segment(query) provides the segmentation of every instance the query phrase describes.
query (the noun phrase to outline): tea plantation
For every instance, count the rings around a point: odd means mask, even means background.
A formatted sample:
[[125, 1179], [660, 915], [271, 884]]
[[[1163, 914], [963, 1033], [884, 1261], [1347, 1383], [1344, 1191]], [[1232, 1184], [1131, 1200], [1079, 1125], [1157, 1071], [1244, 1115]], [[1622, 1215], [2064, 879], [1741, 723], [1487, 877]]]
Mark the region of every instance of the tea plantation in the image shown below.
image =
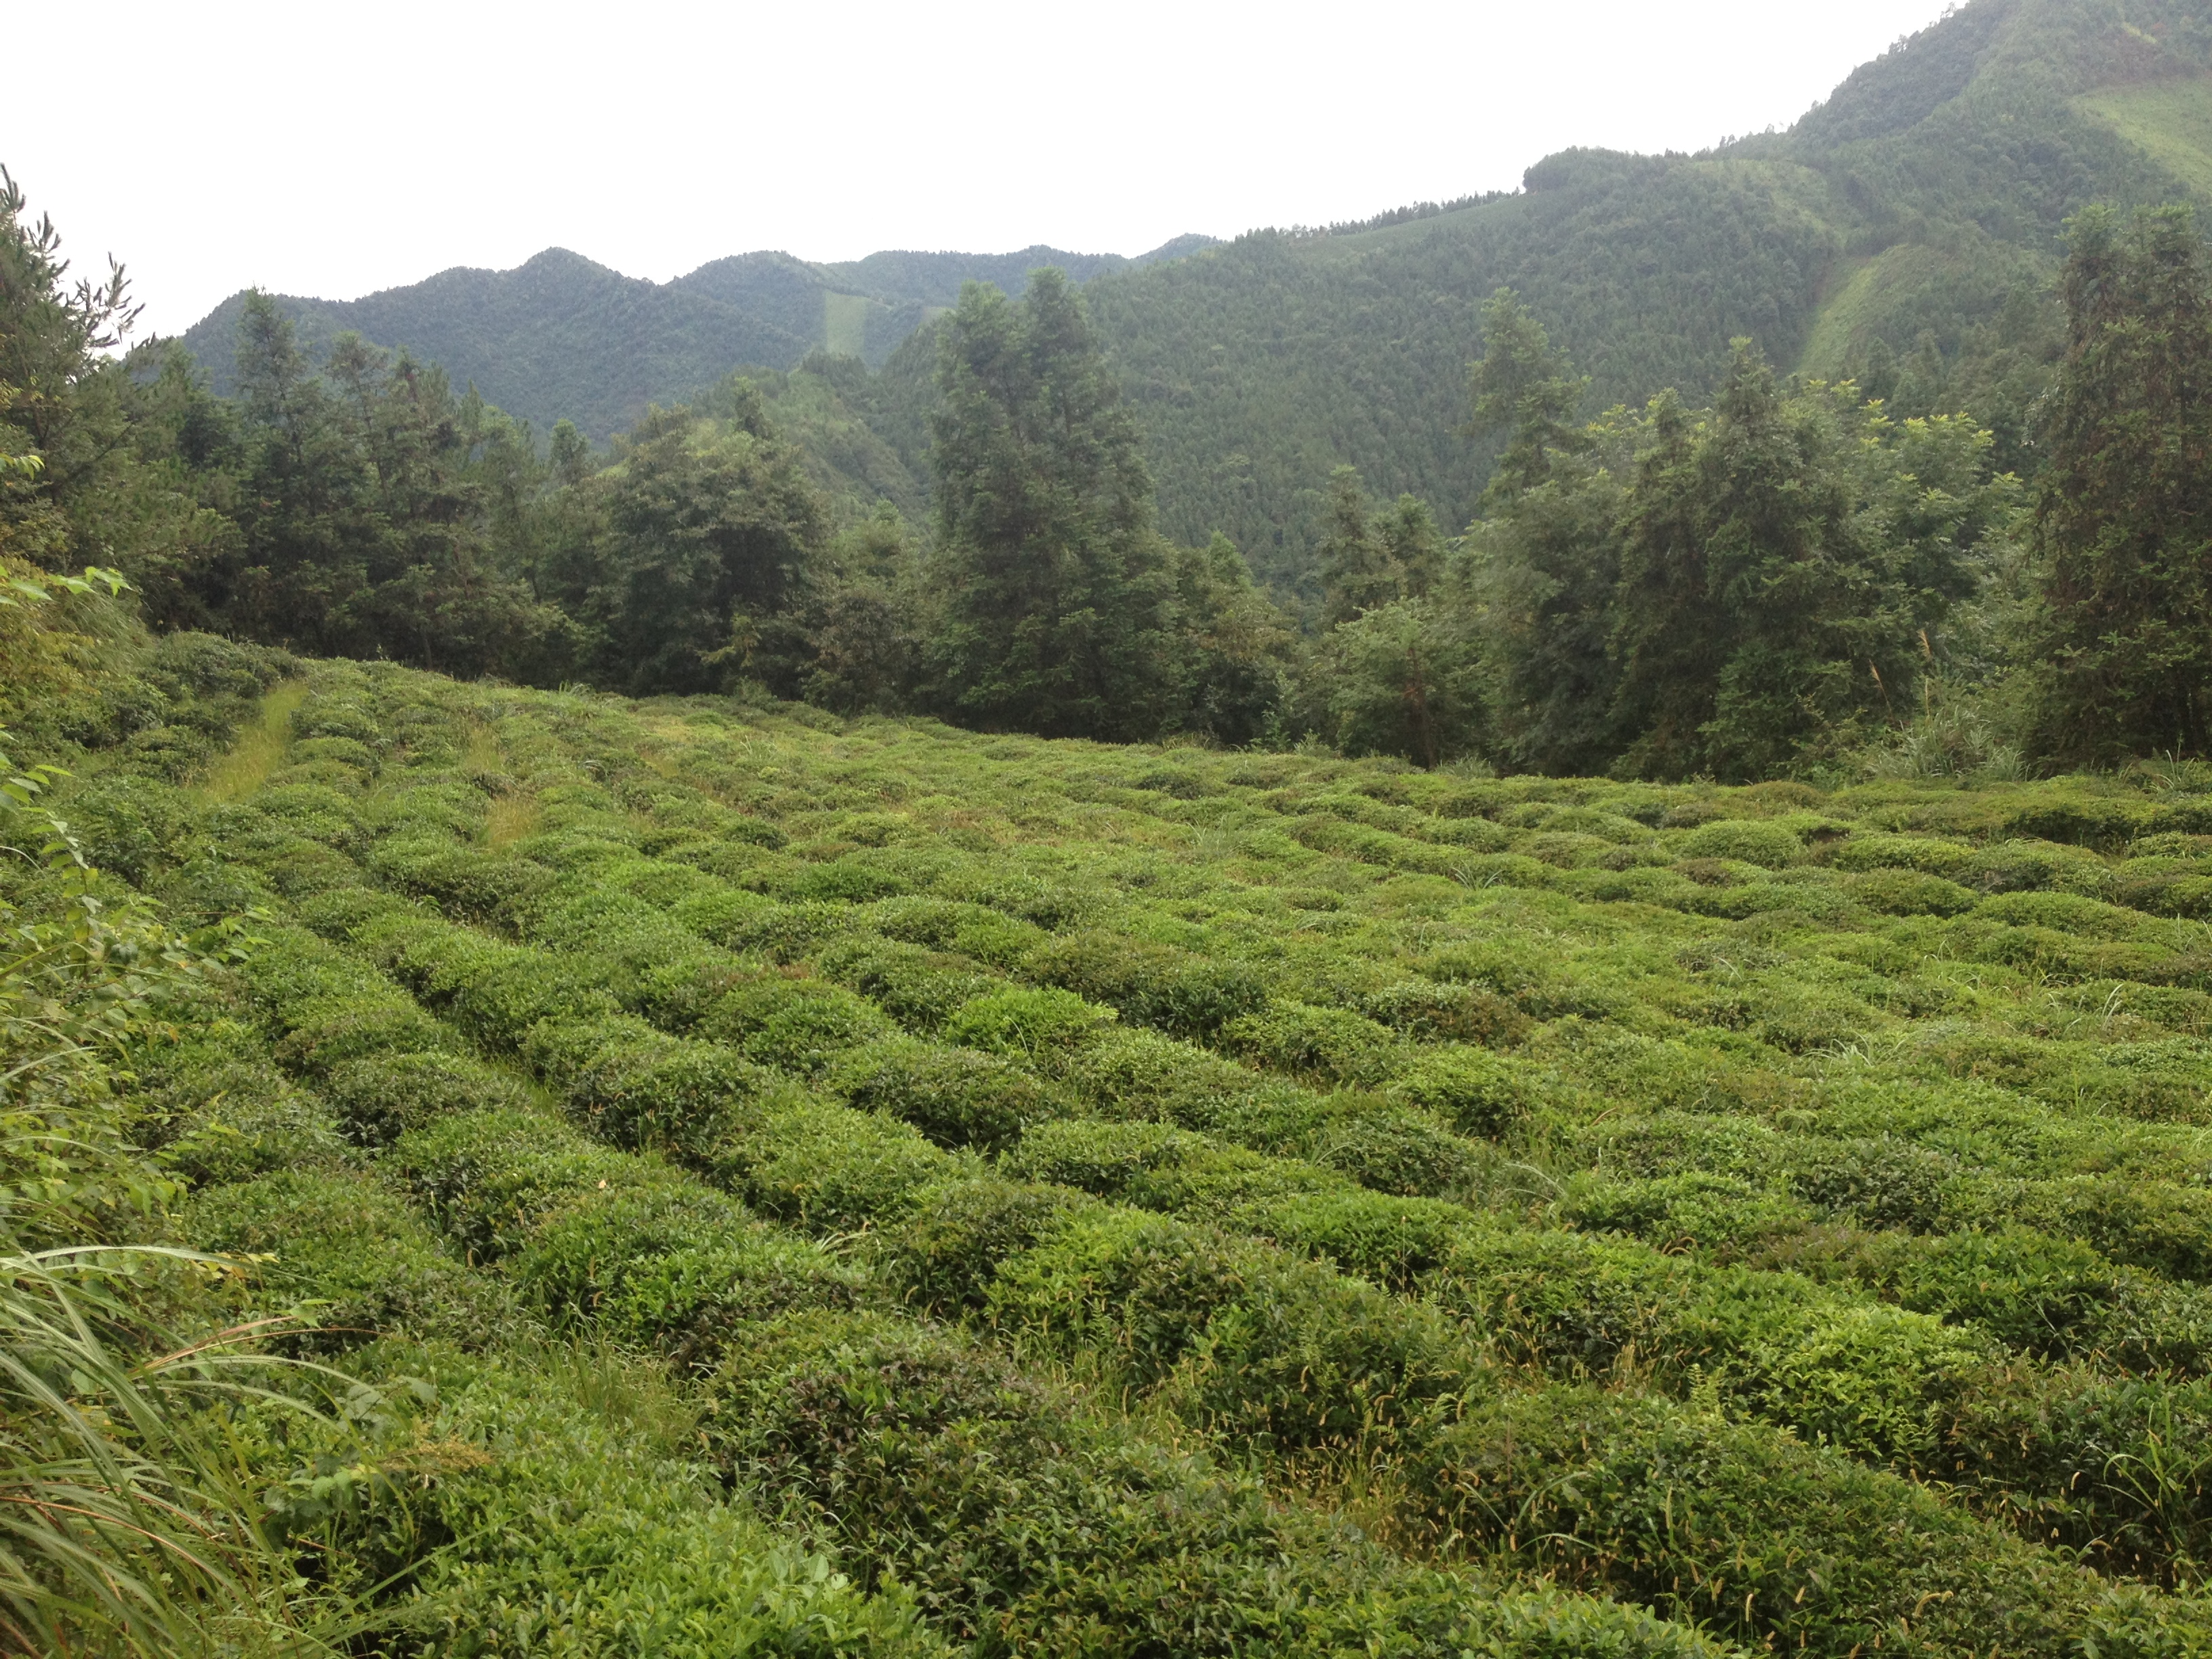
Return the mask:
[[1673, 787], [1459, 775], [1315, 756], [1055, 743], [716, 700], [646, 702], [461, 684], [384, 665], [306, 663], [182, 635], [137, 704], [84, 738], [59, 804], [99, 866], [188, 930], [247, 917], [236, 959], [134, 1057], [137, 1131], [184, 1186], [176, 1241], [247, 1261], [228, 1317], [312, 1310], [289, 1350], [356, 1381], [357, 1407], [310, 1419], [246, 1412], [237, 1432], [307, 1576], [375, 1611], [360, 1651], [468, 1654], [1690, 1656], [2143, 1656], [2212, 1653], [2212, 780], [2177, 769], [1991, 787]]

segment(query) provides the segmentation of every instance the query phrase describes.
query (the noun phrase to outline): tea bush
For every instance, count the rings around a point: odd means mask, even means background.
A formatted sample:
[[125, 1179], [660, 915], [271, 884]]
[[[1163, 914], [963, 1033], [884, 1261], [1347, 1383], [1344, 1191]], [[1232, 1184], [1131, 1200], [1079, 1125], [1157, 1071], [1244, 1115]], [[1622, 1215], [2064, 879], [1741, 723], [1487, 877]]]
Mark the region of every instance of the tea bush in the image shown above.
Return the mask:
[[[1317, 757], [1117, 750], [702, 701], [641, 705], [319, 664], [270, 765], [222, 799], [131, 792], [151, 763], [113, 748], [77, 787], [137, 881], [203, 920], [259, 905], [234, 975], [240, 1037], [200, 1011], [142, 1069], [145, 1135], [195, 1187], [193, 1236], [260, 1257], [248, 1301], [321, 1300], [360, 1331], [473, 1345], [483, 1377], [508, 1375], [514, 1340], [611, 1344], [696, 1382], [716, 1468], [770, 1516], [837, 1547], [859, 1610], [894, 1584], [948, 1640], [1078, 1651], [1693, 1652], [1705, 1638], [1571, 1589], [1627, 1599], [1756, 1649], [1967, 1654], [2194, 1651], [2212, 1506], [2199, 1474], [2212, 1277], [2212, 964], [2186, 883], [2212, 880], [2197, 806], [2106, 781], [1753, 789], [1449, 777]], [[393, 1346], [332, 1336], [321, 1351], [367, 1374]], [[362, 1547], [417, 1561], [375, 1505]]]

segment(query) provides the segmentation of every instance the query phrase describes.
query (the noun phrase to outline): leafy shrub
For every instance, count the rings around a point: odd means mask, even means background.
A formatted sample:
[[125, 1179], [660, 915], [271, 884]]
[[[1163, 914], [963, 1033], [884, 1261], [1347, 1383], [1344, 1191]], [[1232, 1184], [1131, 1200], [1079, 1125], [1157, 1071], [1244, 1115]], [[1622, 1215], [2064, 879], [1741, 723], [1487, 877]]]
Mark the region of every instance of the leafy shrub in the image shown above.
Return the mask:
[[1089, 1042], [1113, 1023], [1115, 1014], [1066, 990], [1012, 988], [980, 996], [962, 1006], [945, 1024], [944, 1036], [951, 1043], [1049, 1065]]
[[1359, 998], [1357, 1012], [1419, 1041], [1456, 1042], [1506, 1046], [1516, 1042], [1528, 1030], [1531, 1022], [1513, 1003], [1492, 992], [1469, 987], [1448, 987], [1422, 979], [1388, 985]]
[[441, 839], [416, 841], [380, 840], [369, 860], [370, 869], [382, 879], [408, 893], [434, 900], [450, 915], [470, 920], [487, 921], [513, 918], [531, 900], [548, 890], [558, 878], [554, 872], [538, 864], [465, 848]]
[[2143, 1267], [2172, 1279], [2212, 1284], [2212, 1193], [2172, 1183], [2084, 1176], [2034, 1184], [2020, 1196], [2009, 1216], [2039, 1230], [2085, 1242], [2116, 1261]]
[[1278, 1000], [1260, 1012], [1242, 1016], [1225, 1025], [1218, 1035], [1223, 1048], [1272, 1070], [1334, 1082], [1376, 1081], [1395, 1058], [1395, 1039], [1387, 1029], [1351, 1011]]
[[918, 946], [861, 937], [833, 944], [822, 952], [817, 963], [823, 973], [873, 1001], [904, 1026], [925, 1033], [939, 1030], [961, 1006], [998, 988], [1000, 981], [963, 957], [937, 953]]
[[525, 1103], [525, 1091], [512, 1079], [475, 1060], [450, 1053], [384, 1054], [335, 1066], [324, 1087], [348, 1136], [362, 1146], [382, 1146], [406, 1133], [448, 1115], [471, 1110], [510, 1109]]
[[1114, 1008], [1128, 1022], [1186, 1036], [1204, 1036], [1231, 1020], [1258, 1011], [1267, 1001], [1267, 988], [1256, 974], [1241, 964], [1211, 961], [1160, 945], [1097, 932], [1086, 932], [1049, 939], [1029, 953], [1021, 964], [1026, 975]]
[[1785, 825], [1771, 820], [1727, 818], [1707, 823], [1690, 831], [1674, 849], [1681, 860], [1719, 859], [1777, 870], [1796, 864], [1803, 857], [1803, 845], [1797, 834]]
[[1474, 1048], [1454, 1048], [1418, 1059], [1398, 1073], [1387, 1092], [1393, 1101], [1452, 1126], [1461, 1133], [1493, 1139], [1500, 1138], [1530, 1113], [1544, 1096], [1537, 1078], [1524, 1063]]
[[1243, 1221], [1251, 1212], [1301, 1196], [1345, 1190], [1350, 1184], [1344, 1176], [1318, 1165], [1220, 1145], [1210, 1138], [1147, 1121], [1066, 1120], [1036, 1127], [1003, 1161], [1001, 1167], [1139, 1206], [1204, 1219]]
[[2018, 1352], [2055, 1358], [2092, 1355], [2136, 1370], [2202, 1370], [2212, 1336], [2212, 1299], [2192, 1287], [2168, 1285], [2138, 1269], [2119, 1266], [2086, 1244], [2015, 1225], [1932, 1236], [1825, 1229], [1775, 1240], [1758, 1256], [1760, 1264], [1793, 1271], [1814, 1280], [1860, 1285], [1900, 1306], [1978, 1328]]
[[1072, 1188], [1101, 1197], [1119, 1199], [1146, 1176], [1163, 1167], [1177, 1167], [1208, 1145], [1203, 1137], [1163, 1123], [1070, 1120], [1048, 1125], [1028, 1135], [1002, 1161], [1005, 1169], [1021, 1178]]
[[2072, 934], [2126, 939], [2142, 931], [2142, 919], [2129, 910], [2075, 893], [2035, 891], [2003, 893], [1982, 900], [1976, 908], [1978, 916], [2017, 927], [2045, 927]]
[[250, 805], [256, 813], [295, 835], [315, 842], [356, 857], [367, 844], [367, 828], [354, 801], [339, 790], [310, 784], [277, 782], [275, 775], [251, 799]]
[[785, 903], [733, 910], [719, 933], [709, 936], [727, 949], [764, 955], [775, 963], [788, 964], [802, 960], [826, 939], [855, 927], [859, 924], [854, 908], [843, 904], [811, 902], [804, 903]]
[[1157, 1383], [1200, 1341], [1215, 1311], [1234, 1304], [1261, 1261], [1257, 1246], [1197, 1226], [1139, 1211], [1107, 1210], [1085, 1216], [1004, 1267], [989, 1295], [993, 1321], [1010, 1333], [1068, 1350], [1081, 1348], [1113, 1355], [1140, 1384]]
[[390, 1053], [433, 1051], [456, 1047], [453, 1034], [415, 1005], [388, 995], [318, 999], [287, 1010], [288, 1031], [276, 1047], [276, 1055], [282, 1062], [314, 1074], [325, 1073], [347, 1062]]
[[1972, 890], [1944, 878], [1908, 869], [1880, 868], [1855, 878], [1848, 883], [1846, 890], [1857, 902], [1881, 914], [1893, 915], [1930, 915], [1942, 916], [1960, 915], [1974, 908], [1979, 896]]
[[823, 1105], [791, 1107], [771, 1116], [758, 1133], [717, 1148], [718, 1171], [757, 1208], [811, 1231], [851, 1231], [891, 1224], [907, 1213], [923, 1189], [977, 1166], [933, 1145], [908, 1126], [874, 1114]]
[[194, 848], [193, 816], [182, 792], [165, 783], [143, 778], [101, 780], [74, 793], [66, 805], [70, 820], [82, 839], [86, 854], [99, 866], [143, 887], [162, 867], [184, 861]]
[[501, 1286], [449, 1256], [399, 1197], [370, 1176], [351, 1172], [295, 1170], [210, 1190], [196, 1198], [181, 1220], [184, 1237], [197, 1249], [258, 1258], [252, 1269], [254, 1291], [280, 1311], [295, 1302], [319, 1303], [301, 1345], [319, 1352], [354, 1347], [382, 1334], [404, 1334], [474, 1346], [497, 1340], [514, 1328], [514, 1315]]
[[750, 936], [744, 931], [750, 923], [776, 907], [766, 897], [738, 888], [721, 888], [715, 890], [694, 894], [671, 907], [670, 917], [680, 926], [714, 943], [733, 948]]
[[776, 1536], [724, 1497], [650, 1414], [594, 1409], [592, 1395], [626, 1386], [633, 1401], [653, 1387], [609, 1364], [570, 1372], [458, 1364], [450, 1355], [410, 1351], [392, 1358], [434, 1383], [435, 1405], [396, 1431], [404, 1440], [363, 1470], [361, 1449], [341, 1443], [325, 1455], [325, 1466], [351, 1471], [284, 1495], [275, 1517], [343, 1587], [395, 1599], [392, 1615], [426, 1651], [463, 1653], [556, 1650], [583, 1659], [770, 1653], [821, 1659], [941, 1659], [949, 1650], [921, 1625], [906, 1594], [862, 1595], [826, 1560]]
[[1087, 1655], [1390, 1652], [1430, 1659], [1471, 1652], [1538, 1659], [1717, 1659], [1704, 1639], [1635, 1610], [1540, 1591], [1501, 1592], [1476, 1577], [1414, 1567], [1297, 1509], [1272, 1505], [1255, 1480], [1211, 1466], [1201, 1454], [1171, 1453], [1032, 1382], [958, 1336], [864, 1318], [793, 1320], [724, 1372], [710, 1418], [731, 1463], [823, 1528], [868, 1580], [910, 1584], [954, 1638]]
[[1044, 939], [1044, 931], [1033, 923], [1018, 920], [984, 905], [941, 898], [915, 896], [886, 901], [870, 908], [872, 925], [887, 939], [963, 955], [1005, 970], [1017, 966]]
[[1287, 1249], [1329, 1259], [1342, 1271], [1401, 1292], [1442, 1265], [1455, 1234], [1469, 1224], [1469, 1212], [1462, 1206], [1433, 1200], [1400, 1198], [1367, 1191], [1351, 1191], [1297, 1197], [1258, 1209], [1249, 1216], [1250, 1224]]
[[1463, 1193], [1474, 1175], [1475, 1161], [1472, 1147], [1420, 1114], [1383, 1107], [1352, 1097], [1340, 1103], [1308, 1138], [1304, 1151], [1318, 1164], [1338, 1170], [1375, 1191], [1407, 1196], [1437, 1196]]
[[[732, 1135], [757, 1128], [763, 1121], [763, 1101], [779, 1086], [772, 1073], [720, 1045], [676, 1039], [611, 1023], [592, 1028], [549, 1024], [534, 1031], [526, 1052], [547, 1075], [562, 1079], [570, 1109], [595, 1134], [624, 1146], [674, 1148], [704, 1155]], [[571, 1034], [578, 1040], [556, 1060], [556, 1045]]]
[[1698, 1170], [1632, 1180], [1588, 1176], [1577, 1177], [1560, 1196], [1554, 1212], [1563, 1222], [1587, 1231], [1615, 1231], [1632, 1235], [1666, 1249], [1694, 1246], [1717, 1252], [1759, 1247], [1800, 1238], [1814, 1225], [1814, 1214], [1803, 1200], [1770, 1190], [1740, 1176]]
[[791, 979], [772, 975], [758, 977], [727, 991], [704, 1014], [698, 1024], [703, 1035], [733, 1044], [761, 1064], [808, 1074], [821, 1071], [842, 1052], [890, 1036], [896, 1028], [868, 1001], [823, 980]]
[[885, 1113], [911, 1124], [939, 1146], [995, 1152], [1018, 1140], [1030, 1126], [1059, 1115], [1063, 1109], [1034, 1076], [1000, 1057], [974, 1051], [911, 1043], [873, 1046], [839, 1071], [836, 1085], [850, 1105], [860, 1110]]
[[507, 945], [435, 921], [380, 921], [358, 931], [358, 936], [424, 998], [444, 1004], [459, 1024], [486, 1042], [514, 1047], [541, 1021], [591, 1021], [617, 1012], [617, 1000], [605, 987], [605, 968], [585, 959]]
[[508, 1110], [465, 1114], [444, 1119], [402, 1137], [393, 1148], [394, 1167], [438, 1226], [475, 1261], [496, 1261], [524, 1245], [543, 1215], [582, 1191], [653, 1185], [668, 1178], [664, 1170], [644, 1159], [597, 1147], [556, 1121], [531, 1112]]
[[[1838, 1653], [1902, 1624], [1928, 1652], [1970, 1653], [1999, 1631], [2013, 1652], [2054, 1656], [2072, 1651], [2077, 1630], [2112, 1603], [2094, 1577], [1980, 1522], [1915, 1485], [1854, 1466], [1758, 1425], [1672, 1410], [1653, 1400], [1591, 1392], [1501, 1393], [1432, 1441], [1407, 1479], [1434, 1496], [1433, 1527], [1506, 1552], [1525, 1569], [1638, 1601], [1726, 1639]], [[1725, 1574], [1687, 1571], [1687, 1549], [1729, 1561]]]
[[342, 940], [380, 919], [398, 916], [427, 919], [427, 914], [416, 902], [377, 889], [356, 886], [333, 889], [299, 902], [294, 912], [306, 927], [329, 939]]
[[868, 1276], [813, 1243], [758, 1224], [735, 1201], [698, 1182], [672, 1176], [650, 1184], [586, 1191], [546, 1214], [507, 1264], [507, 1273], [523, 1296], [559, 1323], [585, 1323], [620, 1340], [655, 1346], [686, 1367], [708, 1364], [746, 1323], [799, 1308], [848, 1306], [864, 1291]]
[[1887, 1136], [1865, 1140], [1808, 1143], [1795, 1160], [1787, 1177], [1792, 1192], [1816, 1208], [1869, 1224], [1926, 1231], [1937, 1227], [1942, 1218], [1946, 1183], [1957, 1167], [1951, 1159], [1899, 1138]]
[[988, 1304], [993, 1322], [1018, 1340], [1111, 1354], [1139, 1384], [1158, 1383], [1179, 1369], [1175, 1388], [1187, 1411], [1243, 1440], [1301, 1445], [1351, 1442], [1403, 1422], [1423, 1405], [1467, 1388], [1477, 1374], [1443, 1322], [1364, 1285], [1265, 1246], [1142, 1212], [1105, 1211], [1081, 1218], [1002, 1268]]
[[1929, 837], [1878, 833], [1856, 834], [1836, 846], [1828, 860], [1838, 870], [1858, 872], [1887, 869], [1908, 870], [1954, 880], [1961, 879], [1976, 861], [1976, 848], [1963, 842]]
[[2008, 841], [1980, 850], [1959, 877], [1966, 884], [1989, 893], [2050, 890], [2100, 895], [2112, 884], [2104, 862], [2087, 851], [2038, 841]]
[[160, 1141], [165, 1162], [187, 1182], [200, 1188], [240, 1181], [272, 1170], [332, 1165], [341, 1161], [344, 1148], [325, 1103], [297, 1087], [264, 1061], [247, 1054], [231, 1056], [195, 1054], [169, 1068], [170, 1075], [160, 1093], [161, 1122], [146, 1126]]
[[827, 863], [801, 866], [777, 884], [777, 896], [789, 902], [857, 904], [903, 895], [913, 890], [909, 883], [896, 873], [870, 862], [841, 858]]
[[899, 1223], [883, 1232], [875, 1256], [888, 1283], [921, 1313], [941, 1316], [972, 1313], [982, 1309], [1001, 1264], [1057, 1233], [1087, 1209], [1086, 1201], [1060, 1186], [991, 1176], [947, 1179], [917, 1190]]

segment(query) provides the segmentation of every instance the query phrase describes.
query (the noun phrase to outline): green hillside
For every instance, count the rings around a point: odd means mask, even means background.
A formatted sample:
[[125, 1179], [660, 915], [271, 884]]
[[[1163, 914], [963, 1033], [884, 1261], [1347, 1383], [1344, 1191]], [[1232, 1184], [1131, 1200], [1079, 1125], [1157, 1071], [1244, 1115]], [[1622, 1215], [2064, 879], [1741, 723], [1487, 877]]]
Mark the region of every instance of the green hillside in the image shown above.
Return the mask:
[[[1560, 154], [1515, 194], [1059, 271], [954, 255], [885, 254], [840, 269], [748, 254], [656, 286], [558, 252], [350, 304], [240, 300], [237, 396], [215, 396], [174, 342], [118, 350], [136, 313], [123, 278], [72, 283], [58, 230], [0, 173], [0, 1651], [135, 1659], [2212, 1659], [2212, 246], [2180, 198], [2212, 173], [2212, 1], [1979, 0], [1854, 76], [1796, 128], [1700, 157]], [[675, 391], [601, 450], [566, 420], [541, 433], [453, 383], [474, 365], [606, 413]], [[772, 359], [696, 387], [683, 378], [743, 346]], [[357, 324], [445, 358], [425, 367], [346, 332]]]
[[1188, 538], [1222, 527], [1278, 578], [1310, 575], [1320, 495], [1331, 464], [1352, 463], [1381, 495], [1422, 495], [1448, 523], [1466, 523], [1487, 473], [1488, 453], [1455, 432], [1465, 419], [1465, 365], [1481, 353], [1475, 310], [1497, 285], [1512, 285], [1593, 380], [1589, 412], [1674, 386], [1700, 398], [1715, 384], [1733, 334], [1752, 335], [1775, 360], [1825, 375], [1865, 374], [1934, 346], [1917, 385], [1882, 388], [1911, 413], [1962, 406], [2009, 437], [2039, 381], [2023, 383], [2014, 358], [2056, 349], [2047, 298], [2064, 219], [2091, 202], [2145, 203], [2198, 192], [2205, 106], [2196, 89], [2212, 15], [2203, 3], [2129, 7], [2130, 20], [2080, 0], [1977, 0], [1854, 74], [1792, 131], [1693, 157], [1567, 152], [1532, 167], [1520, 196], [1380, 232], [1301, 240], [1254, 235], [1174, 268], [1101, 280], [1090, 295], [1146, 423], [1166, 528]]
[[[740, 366], [789, 370], [814, 351], [848, 355], [876, 366], [954, 298], [965, 280], [989, 281], [1018, 292], [1030, 270], [1049, 264], [1078, 279], [1180, 257], [1211, 241], [1192, 234], [1141, 256], [1084, 255], [1040, 246], [1006, 255], [883, 252], [846, 264], [813, 265], [780, 252], [756, 252], [714, 261], [664, 285], [625, 276], [562, 249], [550, 249], [509, 272], [459, 269], [349, 302], [278, 295], [306, 345], [321, 350], [343, 331], [442, 366], [458, 386], [473, 384], [494, 404], [545, 432], [564, 417], [599, 441], [630, 426], [651, 404], [674, 404], [697, 395]], [[229, 392], [243, 293], [228, 300], [182, 335], [217, 392]]]
[[[1017, 289], [1032, 264], [1058, 263], [1083, 282], [1145, 428], [1167, 532], [1189, 542], [1223, 529], [1279, 584], [1310, 586], [1322, 492], [1331, 467], [1351, 463], [1381, 495], [1420, 495], [1448, 525], [1465, 524], [1487, 476], [1489, 451], [1463, 436], [1465, 366], [1482, 351], [1476, 311], [1497, 286], [1514, 286], [1592, 380], [1590, 412], [1673, 386], [1699, 398], [1716, 383], [1733, 335], [1752, 335], [1776, 361], [1829, 377], [1854, 374], [1909, 414], [1964, 408], [1996, 430], [2006, 464], [2026, 465], [2023, 420], [2056, 343], [2048, 293], [2063, 221], [2092, 201], [2139, 204], [2212, 189], [2212, 82], [2203, 79], [2212, 11], [2202, 0], [2130, 5], [2125, 16], [2087, 0], [1976, 0], [1853, 74], [1792, 130], [1693, 156], [1567, 151], [1534, 164], [1520, 193], [1376, 228], [1296, 236], [1261, 230], [1216, 246], [1187, 237], [1135, 262], [1036, 249], [1000, 257], [882, 253], [842, 266], [759, 253], [716, 262], [660, 289], [584, 270], [549, 321], [510, 294], [510, 277], [463, 272], [343, 307], [294, 301], [318, 336], [342, 325], [432, 356], [541, 428], [562, 414], [600, 435], [617, 428], [647, 398], [684, 396], [744, 361], [788, 369], [820, 348], [891, 366], [884, 385], [854, 400], [922, 486], [929, 320], [970, 277]], [[228, 309], [186, 336], [204, 362], [222, 362]]]
[[2098, 91], [2075, 99], [2076, 107], [2111, 123], [2126, 140], [2142, 149], [2200, 196], [2212, 197], [2212, 80], [2197, 75]]
[[[2212, 1641], [2212, 1612], [2191, 1595], [2212, 1550], [2207, 967], [2212, 811], [2203, 794], [2086, 779], [2010, 787], [1677, 787], [1413, 773], [1399, 763], [1046, 742], [767, 705], [528, 692], [174, 636], [38, 713], [35, 752], [77, 775], [57, 799], [116, 903], [194, 931], [251, 908], [243, 945], [200, 981], [159, 985], [116, 1082], [122, 1123], [179, 1183], [155, 1223], [179, 1243], [248, 1257], [243, 1278], [169, 1307], [183, 1332], [303, 1307], [319, 1372], [275, 1382], [352, 1402], [316, 1420], [246, 1407], [231, 1432], [278, 1550], [305, 1564], [292, 1613], [333, 1596], [398, 1652], [1216, 1655], [1727, 1659], [1747, 1652], [2193, 1656]], [[0, 898], [37, 918], [67, 889], [10, 863]]]

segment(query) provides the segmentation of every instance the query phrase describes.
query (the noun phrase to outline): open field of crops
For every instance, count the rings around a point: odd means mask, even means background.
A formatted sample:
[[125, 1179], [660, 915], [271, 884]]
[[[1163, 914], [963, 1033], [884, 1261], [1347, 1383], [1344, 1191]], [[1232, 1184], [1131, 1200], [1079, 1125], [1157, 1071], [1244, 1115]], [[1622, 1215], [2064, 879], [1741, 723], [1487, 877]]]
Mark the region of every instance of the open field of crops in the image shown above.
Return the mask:
[[250, 915], [243, 960], [137, 1058], [135, 1109], [190, 1192], [182, 1242], [253, 1259], [242, 1315], [314, 1304], [318, 1332], [295, 1346], [369, 1384], [355, 1421], [246, 1425], [311, 1572], [386, 1609], [392, 1652], [714, 1654], [2140, 1656], [2212, 1653], [2212, 780], [2177, 769], [1989, 788], [1647, 786], [1456, 775], [1317, 757], [1053, 743], [714, 701], [646, 702], [465, 684], [379, 665], [288, 665], [184, 641], [235, 730], [154, 724], [84, 758], [64, 807], [97, 861], [190, 927]]

